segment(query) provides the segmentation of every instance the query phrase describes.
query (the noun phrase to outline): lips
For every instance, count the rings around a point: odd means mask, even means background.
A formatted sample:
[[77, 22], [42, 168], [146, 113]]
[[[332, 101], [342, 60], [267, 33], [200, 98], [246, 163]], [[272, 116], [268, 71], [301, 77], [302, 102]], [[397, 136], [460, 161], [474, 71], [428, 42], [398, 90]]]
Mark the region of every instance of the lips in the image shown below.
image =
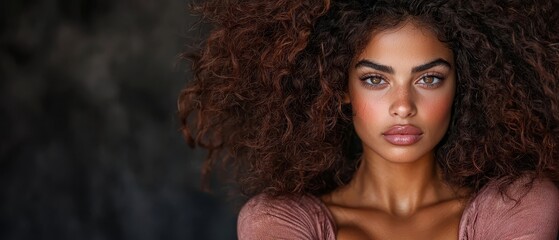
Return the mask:
[[423, 135], [423, 132], [418, 128], [412, 125], [395, 125], [390, 128], [386, 131], [382, 133], [385, 140], [392, 144], [402, 146], [411, 145], [419, 141]]

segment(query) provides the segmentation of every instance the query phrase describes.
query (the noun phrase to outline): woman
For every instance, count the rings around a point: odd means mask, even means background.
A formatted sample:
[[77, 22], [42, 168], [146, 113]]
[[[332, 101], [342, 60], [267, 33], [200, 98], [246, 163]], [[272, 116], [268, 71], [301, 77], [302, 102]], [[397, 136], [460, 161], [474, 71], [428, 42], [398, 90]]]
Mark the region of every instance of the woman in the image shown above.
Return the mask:
[[249, 1], [207, 2], [196, 7], [214, 27], [200, 52], [193, 56], [194, 81], [184, 90], [179, 101], [183, 132], [191, 144], [203, 146], [211, 151], [205, 165], [206, 174], [218, 161], [232, 168], [242, 192], [251, 198], [241, 211], [238, 224], [239, 239], [555, 239], [559, 225], [559, 192], [553, 182], [559, 182], [559, 63], [558, 4], [550, 1], [517, 2], [427, 1], [309, 1], [298, 2], [281, 1], [271, 2]]

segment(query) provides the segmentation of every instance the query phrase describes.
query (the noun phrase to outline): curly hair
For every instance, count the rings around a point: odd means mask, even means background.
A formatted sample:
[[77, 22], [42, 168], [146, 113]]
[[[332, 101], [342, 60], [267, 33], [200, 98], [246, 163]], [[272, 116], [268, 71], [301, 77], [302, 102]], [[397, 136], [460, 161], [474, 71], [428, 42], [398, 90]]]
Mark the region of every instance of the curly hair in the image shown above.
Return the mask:
[[199, 50], [183, 55], [192, 61], [193, 78], [182, 92], [178, 101], [182, 132], [191, 146], [200, 146], [209, 150], [203, 173], [206, 177], [216, 165], [223, 164], [238, 183], [242, 192], [249, 197], [262, 192], [275, 195], [295, 193], [323, 194], [349, 182], [359, 163], [360, 143], [353, 130], [351, 108], [343, 100], [347, 87], [349, 64], [368, 42], [372, 32], [393, 28], [407, 20], [412, 20], [432, 31], [453, 50], [457, 67], [457, 85], [451, 122], [447, 133], [435, 150], [436, 160], [446, 181], [455, 187], [466, 187], [475, 193], [491, 180], [498, 180], [502, 188], [528, 173], [534, 177], [546, 177], [558, 183], [559, 179], [559, 26], [558, 2], [531, 0], [532, 1], [406, 0], [352, 0], [341, 1], [319, 0], [289, 1], [230, 0], [226, 1], [205, 1], [194, 6], [194, 10], [202, 15], [202, 19], [213, 27]]

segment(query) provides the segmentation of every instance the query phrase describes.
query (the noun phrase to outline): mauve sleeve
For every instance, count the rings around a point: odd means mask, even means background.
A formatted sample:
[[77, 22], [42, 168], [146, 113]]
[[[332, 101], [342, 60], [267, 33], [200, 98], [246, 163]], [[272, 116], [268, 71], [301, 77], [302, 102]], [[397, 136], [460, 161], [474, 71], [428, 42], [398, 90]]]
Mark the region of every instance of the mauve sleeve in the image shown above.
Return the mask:
[[284, 239], [332, 239], [333, 235], [333, 229], [330, 221], [321, 207], [316, 201], [316, 199], [311, 199], [309, 196], [285, 198], [272, 198], [265, 195], [258, 195], [247, 202], [243, 207], [240, 212], [237, 225], [238, 236], [239, 240]]
[[510, 189], [508, 194], [519, 201], [515, 201], [502, 196], [498, 191], [496, 187], [491, 186], [480, 193], [475, 204], [471, 220], [473, 224], [470, 224], [468, 231], [470, 236], [466, 239], [483, 239], [483, 240], [502, 239], [556, 240], [559, 229], [559, 191], [552, 182], [544, 180], [535, 180], [531, 189], [528, 192], [523, 186], [527, 181], [524, 179], [516, 182]]

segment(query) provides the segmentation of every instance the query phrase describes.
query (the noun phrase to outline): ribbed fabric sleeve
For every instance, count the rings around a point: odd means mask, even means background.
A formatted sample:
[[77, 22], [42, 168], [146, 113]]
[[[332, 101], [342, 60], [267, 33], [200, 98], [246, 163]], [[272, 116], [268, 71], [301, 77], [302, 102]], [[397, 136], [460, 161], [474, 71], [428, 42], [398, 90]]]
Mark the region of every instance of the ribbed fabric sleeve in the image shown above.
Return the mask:
[[490, 184], [480, 192], [478, 196], [465, 208], [460, 225], [460, 240], [480, 239], [487, 240], [508, 239], [555, 240], [559, 230], [559, 190], [549, 181], [535, 180], [531, 188], [525, 188], [528, 178], [524, 178], [517, 181], [509, 188], [507, 194], [510, 198], [500, 194], [495, 184]]
[[321, 203], [319, 199], [315, 197], [306, 195], [300, 196], [287, 196], [275, 198], [262, 194], [253, 198], [246, 203], [239, 214], [238, 221], [238, 236], [240, 240], [282, 239], [303, 239], [310, 240], [318, 239], [331, 240], [335, 239], [335, 227], [333, 219], [325, 205]]

